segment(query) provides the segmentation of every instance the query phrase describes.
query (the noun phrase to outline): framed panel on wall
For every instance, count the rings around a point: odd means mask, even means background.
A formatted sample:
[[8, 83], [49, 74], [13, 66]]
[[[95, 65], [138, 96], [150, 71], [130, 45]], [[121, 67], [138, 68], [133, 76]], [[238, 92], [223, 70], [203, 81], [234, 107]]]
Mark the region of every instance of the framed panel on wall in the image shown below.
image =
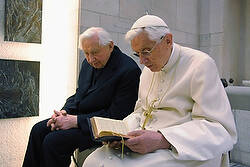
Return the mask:
[[40, 62], [32, 61], [8, 60], [0, 59], [0, 119], [7, 118], [27, 117], [32, 116], [39, 116], [39, 84], [40, 66]]
[[7, 41], [21, 42], [32, 43], [41, 43], [42, 27], [42, 0], [5, 0], [5, 27], [4, 40]]

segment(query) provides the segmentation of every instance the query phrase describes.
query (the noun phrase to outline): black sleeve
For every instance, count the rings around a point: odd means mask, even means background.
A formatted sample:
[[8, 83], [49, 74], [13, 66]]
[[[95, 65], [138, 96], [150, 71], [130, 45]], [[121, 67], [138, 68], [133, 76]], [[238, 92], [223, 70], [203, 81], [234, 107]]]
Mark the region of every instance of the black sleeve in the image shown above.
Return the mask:
[[63, 106], [62, 110], [64, 110], [69, 114], [76, 114], [78, 110], [77, 104], [75, 100], [75, 96], [77, 95], [73, 94], [75, 95], [70, 96], [66, 101], [65, 105]]

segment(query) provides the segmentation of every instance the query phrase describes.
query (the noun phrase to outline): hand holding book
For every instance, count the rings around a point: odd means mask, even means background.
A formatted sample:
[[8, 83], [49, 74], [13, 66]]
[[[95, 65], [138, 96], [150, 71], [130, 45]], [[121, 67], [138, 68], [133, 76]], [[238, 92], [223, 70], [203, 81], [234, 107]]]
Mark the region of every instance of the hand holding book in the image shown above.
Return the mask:
[[171, 145], [161, 133], [162, 132], [157, 131], [147, 130], [137, 130], [129, 133], [129, 135], [135, 136], [134, 137], [130, 139], [125, 141], [125, 144], [131, 151], [136, 152], [142, 154], [144, 154], [155, 151], [159, 149], [170, 149], [171, 147]]
[[159, 149], [169, 149], [171, 145], [161, 133], [157, 131], [147, 130], [138, 130], [130, 132], [128, 132], [128, 127], [125, 121], [98, 117], [94, 117], [90, 119], [90, 120], [94, 138], [97, 141], [107, 142], [120, 141], [124, 141], [125, 144], [131, 151], [143, 154], [147, 153], [152, 152]]

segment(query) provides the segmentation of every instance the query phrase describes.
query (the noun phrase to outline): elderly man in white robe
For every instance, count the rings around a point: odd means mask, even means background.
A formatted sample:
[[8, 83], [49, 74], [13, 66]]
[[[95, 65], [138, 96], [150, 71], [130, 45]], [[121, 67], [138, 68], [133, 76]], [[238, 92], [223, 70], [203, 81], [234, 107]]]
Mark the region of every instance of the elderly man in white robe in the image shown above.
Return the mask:
[[173, 42], [173, 38], [167, 25], [161, 18], [151, 15], [145, 15], [137, 20], [126, 34], [126, 38], [131, 41], [131, 46], [135, 55], [140, 57], [140, 63], [145, 65], [140, 79], [139, 94], [134, 112], [124, 119], [128, 123], [130, 131], [129, 135], [133, 137], [125, 141], [125, 145], [132, 151], [124, 153], [124, 158], [121, 157], [121, 150], [114, 149], [121, 143], [115, 142], [97, 149], [85, 161], [83, 167], [109, 167], [113, 166], [120, 167], [223, 167], [229, 167], [228, 152], [236, 142], [237, 137], [235, 124], [228, 99], [218, 73], [214, 60], [206, 54], [200, 51], [181, 46]]

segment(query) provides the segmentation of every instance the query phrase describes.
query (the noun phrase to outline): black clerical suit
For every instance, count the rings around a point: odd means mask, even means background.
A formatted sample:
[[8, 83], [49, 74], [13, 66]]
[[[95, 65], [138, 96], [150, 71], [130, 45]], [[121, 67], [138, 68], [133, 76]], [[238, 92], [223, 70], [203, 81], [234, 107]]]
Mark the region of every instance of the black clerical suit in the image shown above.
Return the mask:
[[75, 94], [67, 99], [66, 103], [62, 109], [66, 110], [68, 114], [77, 115], [78, 128], [74, 128], [66, 130], [51, 131], [49, 127], [46, 126], [48, 119], [40, 122], [33, 126], [30, 135], [28, 146], [24, 160], [23, 167], [37, 167], [41, 166], [46, 167], [50, 166], [53, 167], [68, 167], [70, 163], [70, 157], [75, 149], [80, 148], [80, 150], [86, 149], [98, 144], [91, 139], [87, 119], [93, 116], [97, 116], [108, 117], [116, 119], [122, 119], [132, 112], [138, 96], [139, 79], [141, 71], [135, 62], [126, 55], [121, 52], [117, 46], [115, 46], [107, 63], [103, 69], [94, 69], [85, 59], [82, 65], [78, 82], [78, 87]]

